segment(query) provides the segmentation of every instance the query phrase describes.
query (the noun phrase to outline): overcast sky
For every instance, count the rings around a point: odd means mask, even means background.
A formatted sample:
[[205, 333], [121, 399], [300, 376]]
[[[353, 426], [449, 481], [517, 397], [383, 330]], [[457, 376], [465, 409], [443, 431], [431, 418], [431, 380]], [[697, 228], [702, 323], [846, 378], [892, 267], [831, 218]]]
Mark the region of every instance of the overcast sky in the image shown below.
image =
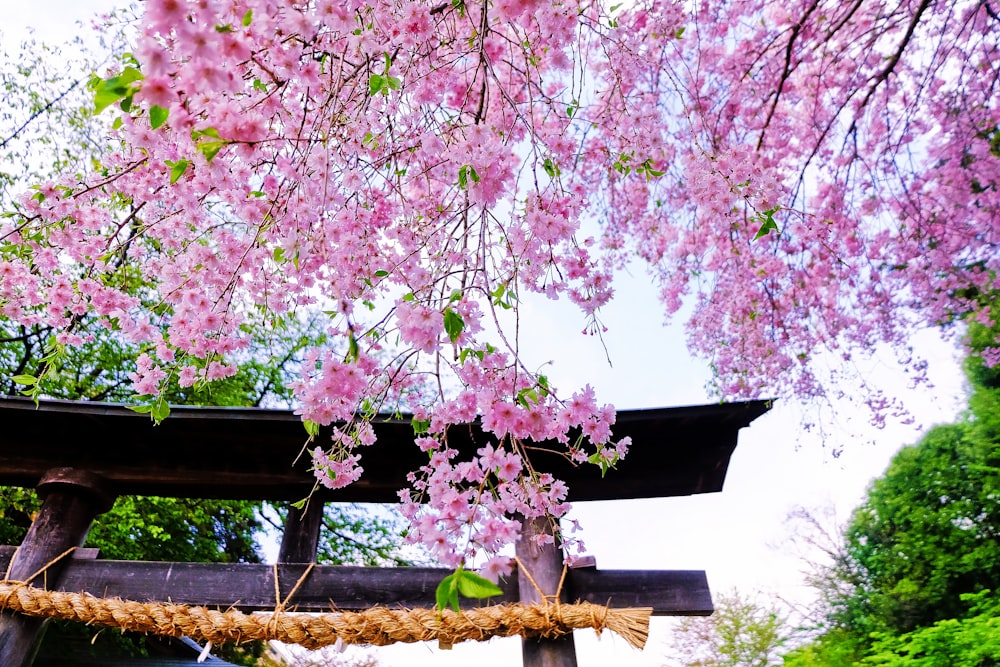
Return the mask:
[[[852, 406], [838, 405], [822, 414], [825, 436], [802, 430], [803, 407], [781, 403], [743, 432], [722, 493], [685, 498], [579, 504], [574, 513], [583, 525], [588, 552], [597, 558], [598, 567], [612, 569], [706, 569], [712, 589], [760, 589], [797, 600], [808, 597], [798, 578], [799, 561], [783, 545], [785, 515], [796, 506], [834, 506], [842, 520], [861, 499], [870, 480], [882, 472], [895, 450], [918, 439], [919, 429], [894, 424], [881, 431], [872, 430]], [[651, 282], [636, 268], [634, 276], [624, 276], [616, 281], [617, 298], [602, 316], [610, 328], [605, 338], [613, 366], [609, 368], [597, 339], [580, 335], [583, 319], [571, 305], [529, 300], [523, 314], [522, 329], [545, 333], [531, 339], [529, 356], [539, 364], [553, 360], [546, 372], [553, 384], [565, 392], [589, 382], [603, 399], [622, 409], [687, 405], [711, 402], [703, 387], [709, 376], [706, 364], [688, 358], [680, 325], [664, 327]], [[937, 387], [914, 392], [889, 364], [869, 368], [866, 375], [903, 399], [924, 426], [953, 420], [966, 401], [956, 353], [931, 334], [917, 337], [917, 346], [930, 360], [930, 374]], [[0, 0], [4, 17], [0, 27], [4, 42], [20, 38], [27, 26], [34, 26], [44, 40], [59, 41], [80, 33], [73, 23], [116, 6], [108, 0]], [[379, 652], [385, 667], [423, 664], [447, 667], [478, 663], [479, 667], [517, 664], [520, 649], [516, 639], [464, 645], [446, 653], [427, 646], [390, 647]], [[665, 623], [656, 618], [648, 648], [642, 654], [607, 636], [597, 643], [589, 632], [576, 634], [581, 667], [662, 664]], [[830, 452], [843, 449], [836, 459]]]

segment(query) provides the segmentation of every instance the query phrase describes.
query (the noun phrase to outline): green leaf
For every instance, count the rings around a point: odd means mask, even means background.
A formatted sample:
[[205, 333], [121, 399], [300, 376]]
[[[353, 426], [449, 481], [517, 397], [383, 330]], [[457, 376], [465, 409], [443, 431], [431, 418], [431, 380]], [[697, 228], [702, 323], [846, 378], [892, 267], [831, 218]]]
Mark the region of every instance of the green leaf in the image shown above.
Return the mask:
[[190, 164], [190, 161], [186, 159], [180, 159], [175, 162], [169, 160], [165, 161], [166, 165], [171, 168], [170, 177], [170, 183], [173, 184], [177, 182], [184, 174]]
[[462, 569], [459, 569], [453, 576], [457, 576], [457, 585], [458, 591], [462, 596], [470, 598], [480, 599], [502, 595], [503, 591], [496, 584], [473, 572]]
[[449, 299], [449, 303], [453, 303], [462, 299], [463, 295], [462, 290], [454, 289], [451, 294]]
[[116, 102], [124, 97], [124, 92], [106, 88], [101, 88], [95, 92], [94, 98], [95, 110], [95, 114], [99, 114], [107, 107]]
[[550, 178], [554, 178], [558, 177], [561, 173], [559, 168], [550, 158], [546, 158], [543, 163], [543, 168], [546, 173]]
[[127, 406], [129, 410], [141, 414], [147, 414], [151, 412], [153, 406], [146, 404], [141, 405]]
[[598, 466], [601, 468], [601, 475], [603, 479], [610, 468], [614, 468], [613, 464], [606, 459], [599, 453], [595, 453], [588, 457], [588, 462]]
[[374, 272], [374, 276], [377, 277], [385, 277], [389, 275], [389, 272], [384, 270], [378, 270]]
[[763, 223], [755, 235], [753, 240], [756, 240], [768, 235], [772, 231], [779, 232], [778, 227], [772, 215], [780, 209], [774, 208], [760, 214], [759, 219], [763, 220]]
[[467, 189], [469, 179], [476, 183], [480, 182], [480, 177], [478, 173], [471, 164], [467, 164], [460, 167], [458, 176], [460, 188]]
[[686, 29], [684, 26], [680, 26], [675, 32], [674, 37], [677, 39], [681, 39]]
[[452, 343], [456, 342], [458, 338], [461, 334], [464, 327], [464, 321], [458, 312], [450, 308], [446, 308], [443, 315], [444, 321], [444, 328]]
[[37, 384], [38, 380], [39, 379], [34, 376], [26, 374], [22, 374], [11, 377], [11, 379], [17, 384], [29, 386]]
[[517, 393], [516, 402], [520, 404], [526, 408], [530, 408], [532, 403], [537, 404], [539, 403], [539, 396], [537, 391], [533, 388], [524, 388]]
[[162, 107], [157, 105], [151, 105], [149, 112], [150, 125], [152, 129], [156, 129], [163, 125], [167, 119], [169, 113], [168, 109]]
[[459, 612], [458, 591], [459, 582], [456, 573], [444, 578], [438, 586], [436, 590], [436, 596], [437, 608], [441, 611], [450, 606], [454, 611]]
[[171, 411], [169, 404], [164, 396], [160, 396], [153, 404], [150, 413], [155, 424], [158, 424], [168, 417]]
[[224, 141], [203, 141], [197, 145], [197, 149], [201, 152], [207, 162], [211, 162], [218, 153], [228, 142]]
[[346, 359], [348, 363], [357, 361], [359, 358], [359, 346], [353, 332], [349, 332], [348, 343], [349, 347]]
[[193, 130], [191, 134], [192, 141], [196, 141], [203, 137], [209, 137], [217, 139], [221, 139], [221, 138], [217, 129], [213, 127], [210, 127], [199, 130]]
[[248, 9], [242, 18], [241, 22], [244, 27], [248, 27], [251, 23], [253, 18], [253, 13], [252, 9]]
[[415, 417], [411, 419], [411, 424], [415, 435], [422, 435], [428, 433], [430, 425], [430, 420], [420, 420]]
[[315, 437], [319, 435], [320, 429], [320, 424], [309, 420], [303, 420], [303, 425], [310, 439]]
[[122, 100], [124, 110], [128, 111], [131, 105], [131, 97], [137, 89], [136, 82], [141, 81], [143, 76], [139, 70], [133, 67], [127, 67], [118, 75], [104, 80], [94, 76], [88, 84], [94, 92], [95, 114], [99, 114], [108, 106]]
[[388, 84], [384, 76], [376, 74], [371, 74], [369, 81], [369, 95], [375, 95], [380, 93], [387, 94]]

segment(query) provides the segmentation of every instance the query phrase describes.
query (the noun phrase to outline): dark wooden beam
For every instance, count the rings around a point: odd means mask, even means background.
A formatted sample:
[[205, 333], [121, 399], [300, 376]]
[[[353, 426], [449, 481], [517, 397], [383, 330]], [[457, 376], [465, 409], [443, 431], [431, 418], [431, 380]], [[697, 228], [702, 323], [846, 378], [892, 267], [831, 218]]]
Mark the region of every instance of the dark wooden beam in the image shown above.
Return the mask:
[[[139, 601], [168, 600], [179, 603], [255, 611], [273, 610], [275, 606], [274, 566], [265, 564], [170, 563], [81, 559], [69, 559], [58, 582], [58, 590], [90, 593], [97, 596], [115, 596]], [[452, 571], [438, 568], [373, 568], [316, 565], [287, 607], [301, 611], [358, 610], [376, 605], [413, 608], [434, 607], [436, 586]], [[602, 570], [585, 568], [568, 570], [565, 591], [569, 601], [584, 601], [616, 607], [652, 607], [655, 615], [709, 615], [713, 609], [706, 576], [703, 571], [676, 571]], [[277, 565], [279, 588], [284, 597], [292, 589], [306, 570], [306, 564]], [[501, 584], [505, 596], [485, 601], [491, 604], [519, 601], [518, 577], [514, 574]], [[14, 548], [0, 546], [0, 569], [6, 568]], [[482, 603], [463, 599], [463, 604], [474, 606]]]
[[[231, 408], [178, 407], [157, 427], [148, 418], [119, 405], [58, 401], [35, 402], [26, 399], [0, 398], [0, 485], [34, 487], [43, 473], [55, 464], [95, 472], [112, 483], [117, 493], [179, 497], [278, 500], [299, 500], [309, 495], [314, 483], [304, 446], [307, 438], [298, 416], [289, 411]], [[575, 467], [559, 454], [537, 451], [531, 456], [535, 469], [552, 473], [568, 483], [570, 501], [665, 497], [720, 491], [739, 430], [770, 409], [768, 400], [737, 403], [619, 412], [614, 431], [616, 437], [631, 436], [634, 445], [617, 470], [602, 478], [600, 468], [590, 465]], [[397, 503], [397, 491], [407, 486], [406, 474], [427, 463], [426, 455], [413, 445], [413, 430], [408, 416], [379, 418], [374, 425], [379, 442], [359, 450], [365, 475], [347, 488], [319, 494], [324, 501]], [[466, 460], [491, 439], [474, 423], [449, 429], [449, 444]], [[99, 445], [80, 444], [82, 433], [99, 437]], [[328, 431], [324, 431], [314, 444], [324, 445]]]
[[[11, 581], [25, 581], [34, 576], [33, 585], [44, 588], [58, 585], [70, 559], [59, 559], [69, 548], [82, 546], [94, 517], [110, 508], [115, 499], [108, 492], [102, 479], [89, 473], [65, 468], [57, 468], [48, 471], [39, 483], [37, 491], [43, 499], [43, 504], [16, 553], [12, 549], [1, 569]], [[0, 615], [0, 665], [7, 667], [27, 667], [32, 664], [45, 629], [45, 620], [2, 611]]]

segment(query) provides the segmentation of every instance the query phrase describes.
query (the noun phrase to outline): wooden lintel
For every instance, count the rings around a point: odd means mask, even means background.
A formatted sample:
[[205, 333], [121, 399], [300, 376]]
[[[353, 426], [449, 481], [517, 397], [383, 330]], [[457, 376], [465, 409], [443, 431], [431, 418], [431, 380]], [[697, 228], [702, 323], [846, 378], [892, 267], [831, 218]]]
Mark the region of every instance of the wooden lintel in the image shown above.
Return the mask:
[[[287, 411], [254, 409], [178, 407], [157, 427], [148, 418], [119, 405], [0, 398], [0, 485], [35, 486], [41, 475], [55, 464], [90, 471], [106, 479], [119, 495], [153, 495], [176, 497], [298, 501], [312, 493], [316, 481], [310, 471], [311, 458], [304, 450], [307, 437], [299, 416]], [[616, 437], [631, 437], [631, 451], [605, 479], [598, 465], [574, 466], [562, 453], [559, 443], [536, 443], [532, 456], [534, 469], [551, 473], [569, 485], [569, 501], [667, 497], [720, 491], [739, 430], [769, 409], [767, 400], [736, 403], [619, 412], [613, 430]], [[398, 490], [407, 486], [407, 474], [428, 463], [426, 454], [415, 447], [411, 418], [380, 416], [372, 423], [379, 441], [358, 451], [365, 474], [358, 482], [337, 490], [319, 489], [318, 496], [325, 501], [398, 503]], [[469, 459], [492, 438], [475, 423], [449, 428], [448, 442], [461, 459]], [[100, 446], [80, 446], [80, 434], [100, 434]], [[312, 446], [328, 444], [330, 429], [325, 428]], [[542, 451], [551, 445], [556, 452]]]
[[[79, 559], [68, 559], [59, 581], [59, 590], [90, 593], [97, 596], [114, 596], [140, 601], [159, 600], [249, 611], [266, 611], [275, 608], [274, 566], [266, 564], [242, 564], [173, 563]], [[356, 610], [378, 605], [400, 608], [434, 607], [436, 586], [451, 571], [438, 568], [372, 568], [316, 565], [287, 607], [303, 611]], [[709, 615], [713, 610], [706, 574], [702, 571], [601, 570], [587, 568], [568, 570], [564, 591], [569, 601], [585, 601], [615, 607], [652, 607], [654, 615]], [[285, 596], [295, 585], [308, 567], [303, 564], [278, 565], [280, 591]], [[510, 576], [501, 586], [505, 596], [483, 602], [489, 604], [519, 601], [517, 576]], [[14, 547], [0, 547], [0, 570], [6, 569]], [[478, 601], [463, 600], [463, 605], [476, 606]]]

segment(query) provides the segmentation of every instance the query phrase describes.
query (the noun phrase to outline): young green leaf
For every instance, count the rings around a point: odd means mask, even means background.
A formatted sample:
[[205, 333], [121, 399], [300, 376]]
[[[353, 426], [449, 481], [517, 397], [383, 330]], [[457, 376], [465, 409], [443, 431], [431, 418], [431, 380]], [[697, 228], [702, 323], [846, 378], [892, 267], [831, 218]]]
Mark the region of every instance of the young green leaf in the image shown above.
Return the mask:
[[502, 595], [503, 591], [495, 584], [487, 579], [473, 572], [461, 569], [452, 576], [457, 576], [457, 585], [458, 591], [462, 596], [470, 598], [480, 599]]
[[88, 84], [94, 93], [95, 114], [99, 114], [108, 106], [122, 100], [123, 110], [128, 111], [131, 105], [131, 98], [138, 88], [137, 82], [142, 80], [143, 76], [139, 70], [133, 67], [127, 67], [118, 75], [104, 80], [94, 76]]
[[345, 361], [349, 363], [358, 361], [360, 352], [357, 340], [352, 332], [349, 332], [349, 337], [348, 341], [349, 349]]
[[464, 327], [464, 321], [458, 312], [450, 308], [446, 308], [443, 315], [444, 321], [444, 328], [452, 343], [456, 342], [458, 338], [461, 334]]
[[778, 227], [772, 215], [780, 209], [774, 208], [763, 212], [758, 218], [758, 219], [762, 220], [762, 224], [754, 237], [754, 241], [767, 235], [772, 231], [779, 232]]
[[38, 380], [39, 379], [34, 376], [26, 374], [22, 374], [20, 375], [16, 375], [11, 378], [16, 384], [24, 385], [29, 386], [37, 384]]
[[411, 424], [415, 435], [422, 435], [428, 433], [430, 425], [430, 420], [420, 420], [415, 417], [411, 419]]
[[169, 112], [166, 108], [156, 105], [151, 105], [149, 112], [150, 125], [152, 129], [156, 129], [163, 125], [166, 120], [167, 120]]
[[160, 396], [153, 402], [150, 414], [155, 424], [158, 424], [168, 417], [171, 411], [169, 404], [164, 396]]
[[173, 161], [168, 160], [164, 163], [171, 168], [170, 177], [170, 183], [173, 184], [177, 182], [184, 174], [190, 164], [190, 161], [186, 159], [179, 159], [181, 160]]
[[459, 582], [457, 575], [461, 570], [444, 578], [438, 586], [436, 590], [436, 597], [437, 607], [439, 611], [443, 611], [447, 607], [451, 607], [455, 612], [459, 612], [458, 591]]
[[193, 130], [191, 134], [192, 141], [196, 141], [203, 137], [210, 137], [216, 139], [221, 139], [220, 135], [217, 129], [213, 127], [210, 127], [198, 130]]
[[224, 141], [203, 141], [198, 144], [197, 148], [202, 154], [207, 162], [211, 162], [218, 153], [228, 142]]

